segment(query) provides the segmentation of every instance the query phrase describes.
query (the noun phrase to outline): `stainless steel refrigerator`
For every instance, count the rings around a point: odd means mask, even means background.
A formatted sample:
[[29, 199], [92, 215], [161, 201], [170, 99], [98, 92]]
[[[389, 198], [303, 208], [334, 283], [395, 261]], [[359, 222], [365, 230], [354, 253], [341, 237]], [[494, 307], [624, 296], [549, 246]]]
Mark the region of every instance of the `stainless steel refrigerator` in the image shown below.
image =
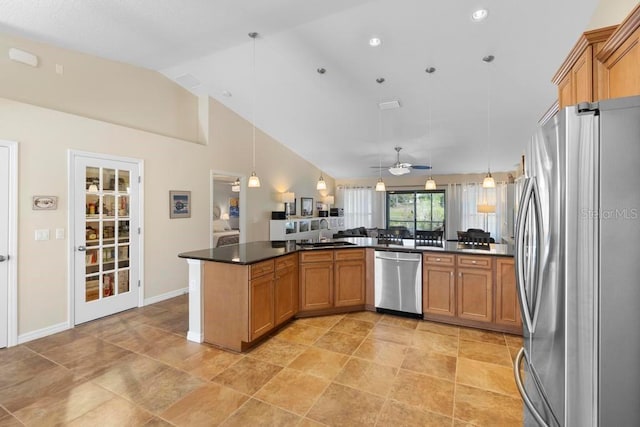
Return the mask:
[[516, 272], [524, 326], [524, 345], [514, 364], [514, 374], [525, 404], [525, 426], [640, 426], [640, 96], [577, 105], [563, 109], [536, 132], [525, 155], [525, 181], [516, 223]]

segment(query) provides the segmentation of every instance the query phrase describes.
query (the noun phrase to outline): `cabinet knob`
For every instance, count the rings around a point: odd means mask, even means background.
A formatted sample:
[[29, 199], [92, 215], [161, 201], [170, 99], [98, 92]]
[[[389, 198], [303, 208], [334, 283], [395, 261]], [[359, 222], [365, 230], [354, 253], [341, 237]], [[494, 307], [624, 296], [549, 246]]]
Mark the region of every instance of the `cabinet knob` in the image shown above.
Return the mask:
[[477, 263], [474, 259], [472, 262], [472, 264], [476, 264]]
[[441, 258], [436, 258], [436, 261], [439, 262], [441, 261]]

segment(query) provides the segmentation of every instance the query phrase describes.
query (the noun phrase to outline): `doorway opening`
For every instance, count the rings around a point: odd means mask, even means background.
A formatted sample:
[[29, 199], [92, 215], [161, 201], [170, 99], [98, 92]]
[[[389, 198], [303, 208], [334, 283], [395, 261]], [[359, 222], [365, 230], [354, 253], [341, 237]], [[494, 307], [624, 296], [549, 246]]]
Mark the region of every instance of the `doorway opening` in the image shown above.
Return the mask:
[[246, 206], [246, 177], [241, 174], [211, 170], [211, 206], [210, 247], [218, 247], [231, 244], [244, 243], [246, 234], [245, 213], [243, 208]]

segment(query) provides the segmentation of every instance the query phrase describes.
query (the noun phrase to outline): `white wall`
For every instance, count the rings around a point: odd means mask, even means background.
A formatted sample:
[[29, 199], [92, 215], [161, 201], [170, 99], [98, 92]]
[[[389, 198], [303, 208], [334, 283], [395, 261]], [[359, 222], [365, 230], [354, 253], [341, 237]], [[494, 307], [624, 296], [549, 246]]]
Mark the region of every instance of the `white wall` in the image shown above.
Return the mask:
[[600, 0], [600, 1], [596, 8], [589, 24], [585, 30], [589, 30], [620, 24], [624, 19], [640, 2], [637, 0]]

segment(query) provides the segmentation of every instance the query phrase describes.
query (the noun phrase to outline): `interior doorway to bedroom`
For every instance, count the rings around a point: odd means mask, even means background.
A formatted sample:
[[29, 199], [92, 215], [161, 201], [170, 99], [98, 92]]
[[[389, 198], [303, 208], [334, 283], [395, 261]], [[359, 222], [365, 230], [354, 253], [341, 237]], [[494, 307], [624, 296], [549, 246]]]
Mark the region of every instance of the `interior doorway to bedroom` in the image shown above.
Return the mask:
[[211, 247], [215, 247], [238, 243], [244, 243], [246, 229], [244, 221], [245, 215], [243, 207], [245, 206], [246, 180], [245, 176], [240, 174], [236, 174], [232, 172], [211, 171], [211, 231], [210, 235]]

